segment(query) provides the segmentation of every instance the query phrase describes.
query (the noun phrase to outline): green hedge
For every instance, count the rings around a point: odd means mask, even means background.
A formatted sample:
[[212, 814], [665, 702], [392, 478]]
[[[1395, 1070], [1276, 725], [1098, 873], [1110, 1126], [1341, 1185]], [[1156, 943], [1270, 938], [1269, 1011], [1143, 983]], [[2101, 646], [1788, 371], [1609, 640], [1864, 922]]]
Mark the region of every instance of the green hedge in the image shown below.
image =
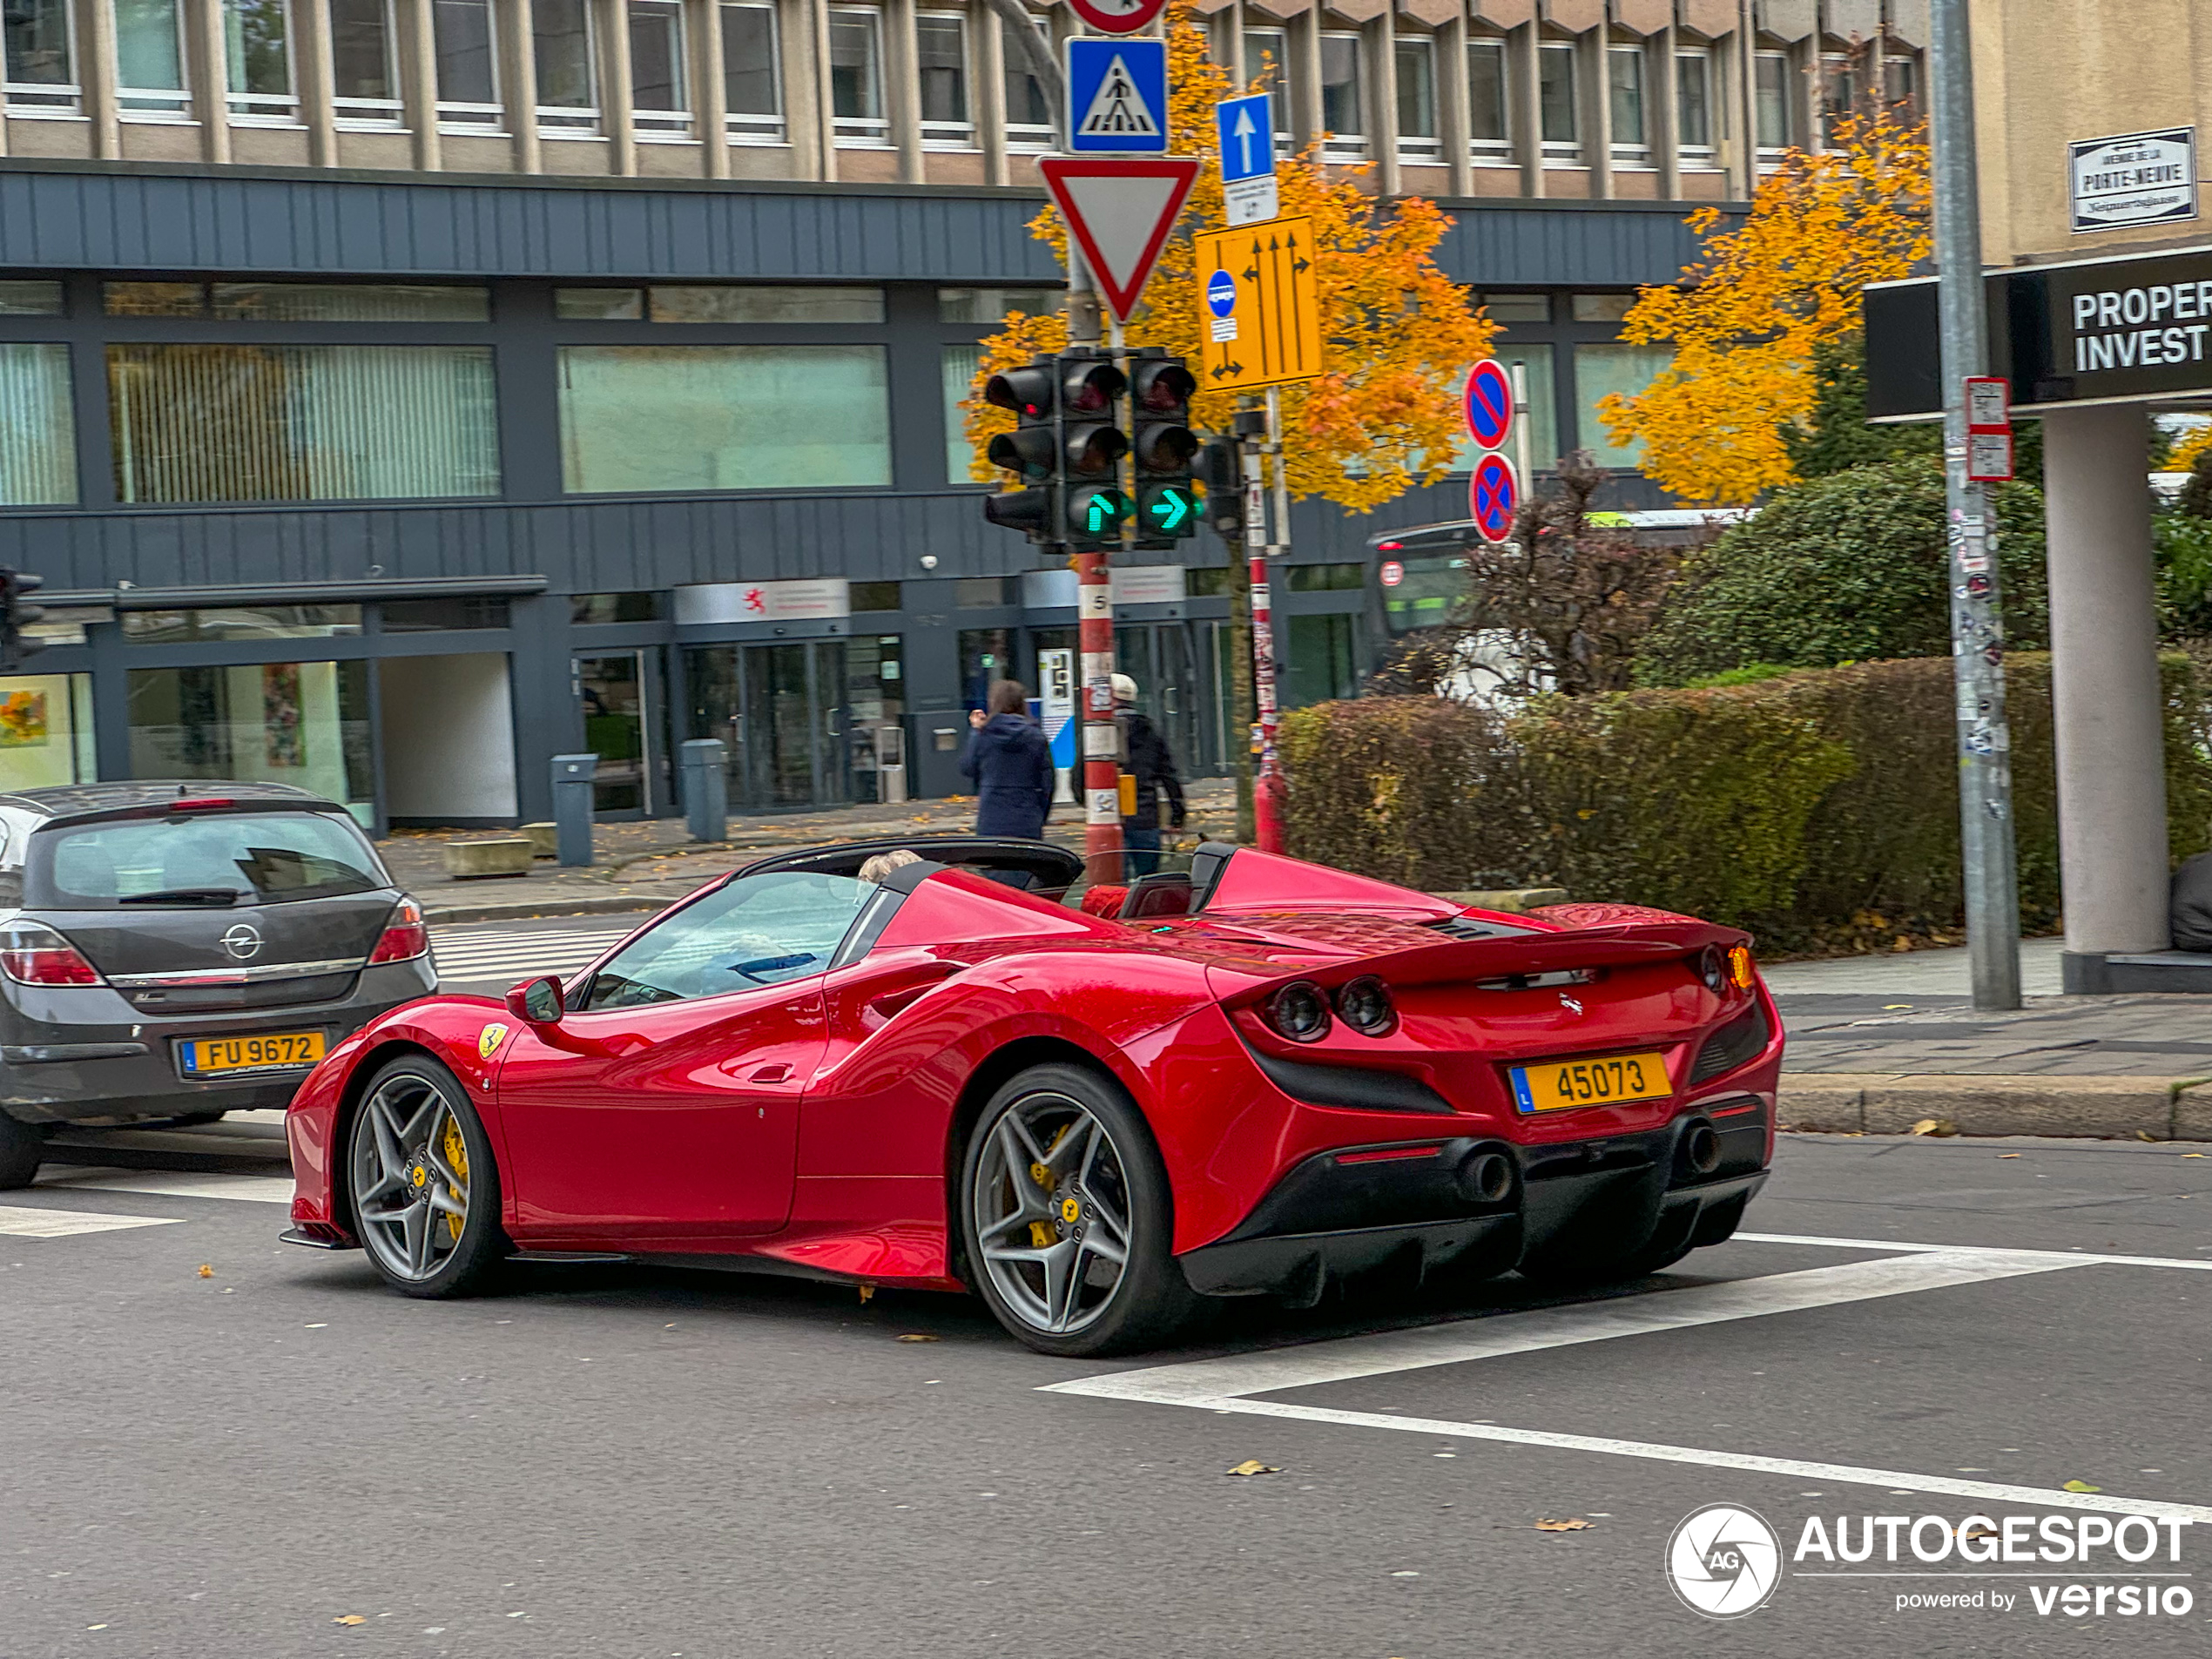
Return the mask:
[[[1878, 929], [1940, 931], [1957, 927], [1961, 911], [1952, 663], [1928, 658], [1797, 671], [1738, 685], [1539, 700], [1509, 719], [1433, 698], [1380, 698], [1321, 705], [1286, 715], [1283, 732], [1287, 841], [1295, 853], [1429, 889], [1558, 884], [1579, 898], [1633, 900], [1746, 925], [1778, 948], [1804, 948]], [[2043, 929], [2057, 920], [2060, 888], [2047, 656], [2022, 653], [2006, 658], [2023, 926]], [[2207, 693], [2183, 658], [2166, 658], [2169, 833], [2177, 860], [2212, 840], [2212, 781]]]

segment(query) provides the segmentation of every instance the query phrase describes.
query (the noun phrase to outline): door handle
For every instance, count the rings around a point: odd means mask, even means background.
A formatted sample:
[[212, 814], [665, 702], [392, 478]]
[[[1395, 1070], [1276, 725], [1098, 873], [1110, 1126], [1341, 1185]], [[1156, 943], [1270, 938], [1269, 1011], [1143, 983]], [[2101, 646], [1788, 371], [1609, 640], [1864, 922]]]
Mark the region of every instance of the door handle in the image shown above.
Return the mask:
[[792, 1074], [792, 1069], [788, 1063], [774, 1062], [759, 1067], [747, 1075], [746, 1081], [752, 1083], [771, 1084], [786, 1082]]

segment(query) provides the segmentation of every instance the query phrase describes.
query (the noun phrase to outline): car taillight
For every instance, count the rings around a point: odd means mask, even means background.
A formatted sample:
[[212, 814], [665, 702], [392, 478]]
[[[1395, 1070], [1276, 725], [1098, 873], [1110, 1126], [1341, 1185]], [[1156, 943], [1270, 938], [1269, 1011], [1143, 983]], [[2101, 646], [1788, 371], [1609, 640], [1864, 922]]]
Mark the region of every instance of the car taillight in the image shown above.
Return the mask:
[[427, 954], [430, 946], [422, 911], [413, 898], [402, 898], [395, 907], [368, 960], [368, 966], [411, 960]]
[[18, 983], [44, 987], [98, 985], [103, 982], [99, 973], [63, 934], [40, 924], [18, 921], [0, 933], [0, 972]]
[[1332, 1022], [1328, 1000], [1319, 988], [1307, 981], [1295, 981], [1278, 990], [1266, 1004], [1265, 1015], [1268, 1024], [1284, 1036], [1300, 1042], [1316, 1042], [1326, 1035]]
[[1750, 990], [1754, 984], [1755, 975], [1752, 954], [1748, 948], [1739, 946], [1731, 948], [1728, 954], [1729, 976], [1737, 988], [1744, 990]]
[[1363, 1035], [1378, 1037], [1389, 1035], [1396, 1027], [1397, 1018], [1391, 996], [1383, 981], [1372, 976], [1360, 976], [1340, 988], [1336, 995], [1336, 1011], [1346, 1024]]

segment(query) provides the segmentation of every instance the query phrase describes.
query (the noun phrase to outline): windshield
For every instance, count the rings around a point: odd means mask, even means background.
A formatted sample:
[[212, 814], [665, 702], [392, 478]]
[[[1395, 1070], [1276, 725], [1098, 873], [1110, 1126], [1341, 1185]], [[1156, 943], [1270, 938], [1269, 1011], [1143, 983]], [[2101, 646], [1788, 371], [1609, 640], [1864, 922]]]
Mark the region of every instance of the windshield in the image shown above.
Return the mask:
[[584, 1007], [599, 1010], [721, 995], [824, 972], [876, 885], [842, 876], [785, 870], [738, 880], [673, 914], [611, 958], [595, 976]]
[[201, 907], [282, 902], [375, 890], [391, 885], [374, 851], [351, 820], [309, 812], [181, 813], [42, 830], [32, 838], [29, 904], [71, 908]]

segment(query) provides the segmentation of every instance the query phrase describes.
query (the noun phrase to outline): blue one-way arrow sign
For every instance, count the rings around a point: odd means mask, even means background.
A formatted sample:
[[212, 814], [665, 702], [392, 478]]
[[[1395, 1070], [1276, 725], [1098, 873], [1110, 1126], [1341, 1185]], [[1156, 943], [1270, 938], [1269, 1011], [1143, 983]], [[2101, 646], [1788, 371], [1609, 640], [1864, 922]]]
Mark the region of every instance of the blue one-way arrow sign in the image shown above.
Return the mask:
[[1225, 218], [1231, 226], [1273, 219], [1278, 211], [1271, 94], [1259, 93], [1221, 101], [1216, 105], [1220, 164], [1224, 189]]

